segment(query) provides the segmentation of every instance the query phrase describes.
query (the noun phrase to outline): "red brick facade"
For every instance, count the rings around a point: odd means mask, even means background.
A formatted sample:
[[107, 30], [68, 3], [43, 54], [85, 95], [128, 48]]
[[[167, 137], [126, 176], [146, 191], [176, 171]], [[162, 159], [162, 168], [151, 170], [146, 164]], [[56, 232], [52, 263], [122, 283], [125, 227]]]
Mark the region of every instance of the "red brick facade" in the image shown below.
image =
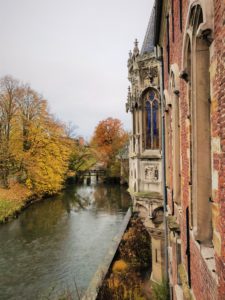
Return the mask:
[[[179, 289], [184, 298], [192, 297], [198, 300], [225, 299], [225, 0], [201, 0], [197, 1], [177, 0], [169, 1], [157, 1], [156, 5], [163, 14], [156, 16], [156, 26], [160, 26], [157, 44], [163, 48], [164, 82], [164, 95], [167, 91], [169, 95], [165, 105], [165, 117], [170, 121], [166, 124], [167, 154], [167, 182], [168, 214], [174, 217], [180, 228], [180, 232], [169, 231], [170, 265], [170, 280], [173, 298], [179, 300]], [[184, 60], [184, 45], [187, 32], [187, 25], [190, 20], [191, 10], [196, 4], [203, 10], [203, 22], [207, 23], [203, 35], [205, 34], [209, 45], [210, 60], [209, 64], [210, 96], [209, 100], [211, 129], [210, 137], [211, 143], [211, 167], [212, 197], [208, 200], [211, 202], [213, 239], [211, 247], [203, 247], [201, 242], [196, 239], [191, 224], [192, 211], [191, 202], [191, 151], [191, 129], [193, 120], [190, 116], [191, 111], [189, 98], [188, 81], [185, 77]], [[172, 114], [173, 106], [170, 102], [171, 92], [171, 68], [174, 64], [178, 66], [179, 73], [175, 75], [177, 81], [179, 96], [180, 156], [180, 162], [181, 168], [180, 173], [181, 187], [180, 204], [174, 203], [173, 195], [174, 183], [173, 159], [172, 126], [173, 119]], [[178, 272], [179, 264], [178, 260], [177, 243], [181, 243], [181, 263], [184, 267], [184, 272]], [[190, 281], [186, 284], [189, 292], [185, 292], [184, 276]], [[207, 28], [207, 24], [212, 24], [212, 28]], [[198, 60], [195, 65], [198, 69]], [[187, 207], [190, 211], [187, 216]], [[190, 249], [190, 256], [187, 254]], [[191, 71], [195, 72], [196, 68]]]

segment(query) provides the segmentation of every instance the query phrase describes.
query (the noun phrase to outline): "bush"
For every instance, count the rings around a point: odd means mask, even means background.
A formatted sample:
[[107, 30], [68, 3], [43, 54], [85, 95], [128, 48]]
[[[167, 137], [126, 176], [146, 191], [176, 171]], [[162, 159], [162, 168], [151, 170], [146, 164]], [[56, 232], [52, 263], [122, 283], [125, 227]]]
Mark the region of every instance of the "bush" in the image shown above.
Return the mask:
[[169, 288], [169, 284], [167, 280], [163, 279], [162, 284], [152, 283], [152, 287], [153, 299], [156, 300], [169, 300], [170, 298]]
[[124, 235], [119, 248], [120, 256], [120, 257], [128, 262], [134, 267], [142, 268], [146, 268], [150, 266], [151, 264], [151, 248], [149, 235], [140, 219], [133, 219], [131, 222], [131, 226], [128, 230]]

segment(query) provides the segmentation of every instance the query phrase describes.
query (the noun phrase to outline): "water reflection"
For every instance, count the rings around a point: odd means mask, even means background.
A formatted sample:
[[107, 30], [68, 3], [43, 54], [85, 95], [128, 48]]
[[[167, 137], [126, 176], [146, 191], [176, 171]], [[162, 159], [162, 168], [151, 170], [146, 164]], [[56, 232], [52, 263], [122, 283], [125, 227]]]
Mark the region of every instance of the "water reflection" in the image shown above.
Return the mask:
[[130, 199], [124, 188], [116, 186], [95, 185], [97, 186], [88, 186], [70, 187], [58, 196], [33, 205], [16, 220], [6, 225], [0, 227], [0, 300], [17, 299], [39, 299], [46, 295], [50, 299], [55, 299], [67, 286], [71, 290], [75, 290], [74, 277], [81, 291], [85, 290], [90, 280], [110, 245], [112, 239], [118, 231], [124, 215], [129, 205]]

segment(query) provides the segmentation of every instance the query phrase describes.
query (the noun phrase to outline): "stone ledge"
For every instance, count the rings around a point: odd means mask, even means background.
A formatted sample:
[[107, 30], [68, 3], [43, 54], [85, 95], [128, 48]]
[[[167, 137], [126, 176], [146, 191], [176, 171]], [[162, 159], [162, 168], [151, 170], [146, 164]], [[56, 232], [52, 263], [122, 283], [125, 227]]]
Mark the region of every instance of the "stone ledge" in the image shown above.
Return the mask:
[[162, 195], [158, 192], [134, 192], [134, 194], [132, 194], [136, 197], [143, 198], [151, 198], [158, 199], [162, 200], [163, 199]]
[[181, 287], [181, 286], [176, 284], [175, 287], [175, 289], [176, 299], [183, 300], [184, 299], [183, 296], [183, 291]]
[[98, 268], [91, 281], [83, 297], [82, 296], [82, 300], [95, 300], [97, 297], [98, 293], [98, 289], [102, 283], [107, 273], [116, 253], [119, 246], [121, 240], [129, 222], [131, 217], [131, 209], [129, 208], [125, 216], [119, 232], [114, 238], [113, 240], [113, 244], [104, 258], [102, 263]]

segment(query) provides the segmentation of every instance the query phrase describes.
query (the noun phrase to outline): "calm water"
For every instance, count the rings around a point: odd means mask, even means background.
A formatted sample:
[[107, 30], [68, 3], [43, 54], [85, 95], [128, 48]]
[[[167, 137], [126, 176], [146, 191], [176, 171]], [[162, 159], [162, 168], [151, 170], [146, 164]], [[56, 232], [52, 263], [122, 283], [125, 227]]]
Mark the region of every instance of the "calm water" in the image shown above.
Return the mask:
[[119, 186], [95, 185], [97, 186], [71, 186], [58, 196], [33, 205], [21, 214], [18, 219], [6, 225], [0, 226], [0, 300], [19, 299], [56, 299], [67, 290], [75, 292], [75, 280], [81, 293], [86, 289], [92, 277], [111, 244], [113, 238], [117, 233], [129, 204], [129, 197], [125, 190]]

